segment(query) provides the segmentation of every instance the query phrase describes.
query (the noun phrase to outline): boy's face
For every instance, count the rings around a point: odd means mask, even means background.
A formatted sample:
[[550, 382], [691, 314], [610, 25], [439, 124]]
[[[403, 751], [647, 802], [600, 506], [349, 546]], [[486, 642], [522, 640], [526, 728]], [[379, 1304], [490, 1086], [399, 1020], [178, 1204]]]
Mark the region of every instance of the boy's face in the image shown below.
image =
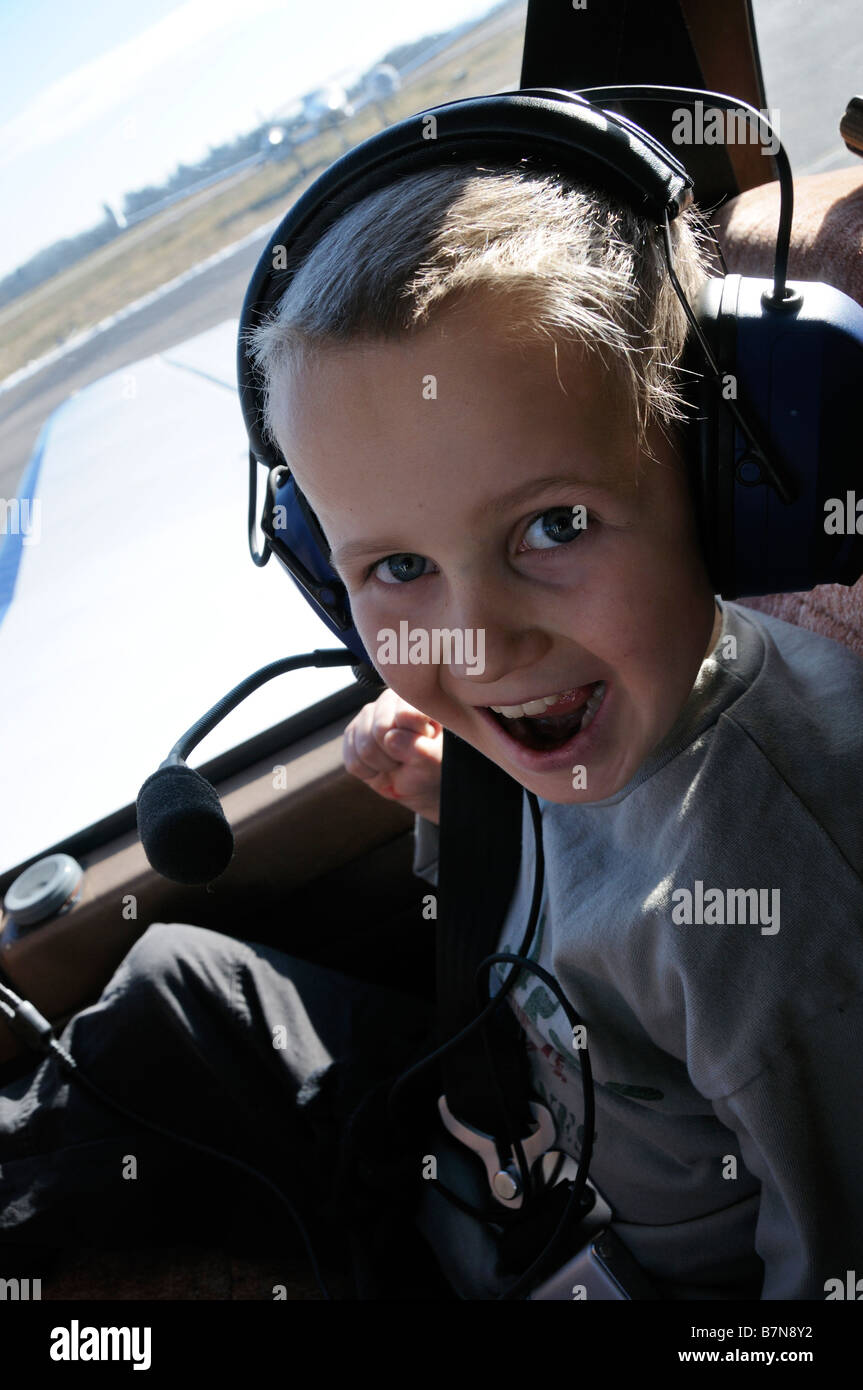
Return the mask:
[[[347, 586], [355, 624], [381, 676], [399, 696], [470, 743], [534, 793], [557, 804], [602, 800], [623, 787], [671, 727], [718, 632], [718, 614], [699, 550], [683, 464], [658, 430], [650, 442], [658, 462], [640, 454], [619, 387], [597, 358], [549, 340], [507, 345], [499, 336], [506, 296], [496, 306], [479, 299], [445, 311], [415, 336], [327, 350], [304, 367], [289, 390], [285, 378], [274, 382], [274, 423], [279, 443], [331, 544], [333, 564]], [[490, 706], [518, 706], [560, 693], [543, 725], [532, 706], [515, 720], [493, 715]], [[461, 665], [444, 644], [435, 661], [434, 630], [464, 634]], [[424, 655], [417, 630], [427, 633], [427, 664], [409, 664], [409, 651]], [[579, 729], [588, 697], [594, 717]], [[386, 628], [403, 640], [384, 648]]]

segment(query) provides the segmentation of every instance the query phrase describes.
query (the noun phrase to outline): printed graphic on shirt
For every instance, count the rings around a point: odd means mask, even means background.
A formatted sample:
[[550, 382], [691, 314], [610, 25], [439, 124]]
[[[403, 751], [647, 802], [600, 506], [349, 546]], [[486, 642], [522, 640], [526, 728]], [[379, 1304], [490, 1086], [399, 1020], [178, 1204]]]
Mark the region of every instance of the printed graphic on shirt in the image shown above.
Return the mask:
[[[557, 1129], [556, 1145], [576, 1158], [580, 1154], [583, 1135], [583, 1086], [577, 1048], [565, 1043], [562, 1036], [570, 1037], [569, 1021], [561, 1004], [545, 984], [529, 971], [522, 968], [507, 1000], [525, 1034], [533, 1088], [553, 1116]], [[645, 1101], [660, 1101], [665, 1093], [654, 1087], [615, 1081], [603, 1082], [604, 1088], [622, 1097]], [[537, 929], [526, 959], [549, 966], [541, 961], [542, 945], [548, 921], [548, 906], [545, 884]], [[503, 982], [514, 967], [511, 963], [497, 962], [494, 968], [499, 980]], [[500, 944], [500, 951], [517, 953], [518, 941]], [[596, 1148], [598, 1131], [593, 1142]]]

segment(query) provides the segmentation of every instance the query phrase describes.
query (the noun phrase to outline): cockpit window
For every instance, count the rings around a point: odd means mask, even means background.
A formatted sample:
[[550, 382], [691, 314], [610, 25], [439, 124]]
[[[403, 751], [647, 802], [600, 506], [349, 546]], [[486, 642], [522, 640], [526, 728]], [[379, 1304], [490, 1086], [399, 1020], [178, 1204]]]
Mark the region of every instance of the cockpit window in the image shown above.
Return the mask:
[[[4, 78], [0, 93], [0, 156], [4, 185], [0, 262], [0, 874], [133, 803], [139, 786], [191, 724], [245, 675], [279, 657], [337, 644], [275, 562], [258, 571], [249, 558], [246, 535], [247, 442], [236, 393], [236, 326], [249, 277], [273, 227], [312, 180], [338, 156], [385, 125], [446, 100], [518, 87], [527, 1], [439, 0], [430, 8], [389, 0], [333, 0], [318, 6], [283, 0], [155, 0], [106, 8], [102, 0], [37, 0], [0, 9]], [[264, 688], [206, 739], [189, 761], [198, 766], [353, 684], [349, 667], [292, 674]]]
[[795, 178], [854, 165], [860, 158], [848, 149], [839, 133], [839, 123], [852, 96], [863, 95], [863, 27], [858, 6], [854, 2], [834, 5], [815, 5], [806, 0], [751, 0], [768, 106], [779, 118], [779, 133], [788, 153]]

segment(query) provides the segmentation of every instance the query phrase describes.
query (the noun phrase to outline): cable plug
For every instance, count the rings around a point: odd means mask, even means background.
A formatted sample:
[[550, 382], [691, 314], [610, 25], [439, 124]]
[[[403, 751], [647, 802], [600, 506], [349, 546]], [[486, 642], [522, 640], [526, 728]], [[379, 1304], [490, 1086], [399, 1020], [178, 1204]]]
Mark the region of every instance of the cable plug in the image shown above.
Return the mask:
[[28, 1046], [35, 1050], [47, 1055], [56, 1041], [51, 1023], [29, 1001], [21, 998], [6, 986], [0, 983], [0, 1008], [10, 1027]]

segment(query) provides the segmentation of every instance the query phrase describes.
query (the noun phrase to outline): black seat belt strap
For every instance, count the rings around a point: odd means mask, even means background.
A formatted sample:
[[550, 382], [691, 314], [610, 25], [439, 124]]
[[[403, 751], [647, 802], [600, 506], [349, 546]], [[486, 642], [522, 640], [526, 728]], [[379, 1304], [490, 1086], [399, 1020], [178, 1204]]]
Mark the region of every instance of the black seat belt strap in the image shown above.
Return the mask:
[[[450, 731], [444, 730], [441, 787], [437, 933], [437, 1021], [439, 1042], [444, 1042], [468, 1024], [478, 1012], [474, 980], [477, 967], [484, 958], [497, 950], [506, 912], [515, 889], [521, 857], [523, 790], [508, 774]], [[481, 1028], [476, 1031], [440, 1060], [444, 1091], [450, 1111], [460, 1121], [487, 1134], [502, 1135], [502, 1116], [486, 1057]], [[489, 1021], [488, 1035], [509, 1115], [521, 1136], [535, 1124], [528, 1106], [530, 1079], [524, 1036], [508, 1004], [504, 1002]]]

